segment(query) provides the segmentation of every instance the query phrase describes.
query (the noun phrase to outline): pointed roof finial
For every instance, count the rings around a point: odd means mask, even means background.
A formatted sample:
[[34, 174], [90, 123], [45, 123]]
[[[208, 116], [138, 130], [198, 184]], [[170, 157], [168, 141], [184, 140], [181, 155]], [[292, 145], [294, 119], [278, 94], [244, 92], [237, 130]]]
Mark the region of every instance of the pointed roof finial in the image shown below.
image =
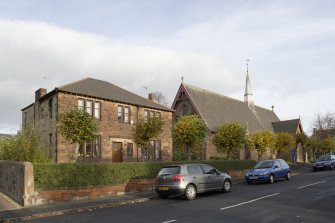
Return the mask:
[[246, 59], [247, 72], [247, 76], [248, 74], [248, 64], [250, 60], [248, 59]]
[[183, 84], [184, 77], [182, 75], [181, 79]]

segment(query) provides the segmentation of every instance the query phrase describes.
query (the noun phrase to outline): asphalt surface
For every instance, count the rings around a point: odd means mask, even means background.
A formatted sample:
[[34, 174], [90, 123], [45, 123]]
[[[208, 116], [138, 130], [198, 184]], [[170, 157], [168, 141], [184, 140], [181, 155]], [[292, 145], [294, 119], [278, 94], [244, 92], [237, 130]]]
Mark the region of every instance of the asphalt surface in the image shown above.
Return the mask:
[[[178, 198], [166, 199], [160, 199], [152, 193], [144, 194], [135, 194], [140, 197], [136, 203], [130, 196], [127, 204], [123, 199], [124, 204], [99, 206], [97, 205], [81, 210], [69, 209], [70, 211], [61, 213], [53, 212], [54, 216], [35, 216], [35, 218], [26, 218], [26, 222], [157, 222], [163, 223], [182, 222], [244, 222], [248, 221], [259, 222], [335, 222], [335, 171], [312, 172], [292, 176], [290, 181], [283, 180], [275, 182], [274, 184], [257, 184], [253, 185], [241, 184], [234, 185], [232, 191], [226, 194], [222, 193], [210, 193], [199, 195], [193, 202]], [[16, 217], [15, 221], [24, 220]], [[29, 211], [34, 214], [30, 207]]]

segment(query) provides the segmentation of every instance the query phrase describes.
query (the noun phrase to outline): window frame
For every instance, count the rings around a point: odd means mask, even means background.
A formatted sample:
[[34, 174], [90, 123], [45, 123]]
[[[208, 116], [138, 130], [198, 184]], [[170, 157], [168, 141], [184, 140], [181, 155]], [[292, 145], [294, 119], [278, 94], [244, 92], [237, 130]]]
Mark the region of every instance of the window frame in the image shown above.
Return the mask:
[[[80, 145], [78, 149], [78, 158], [87, 159], [101, 159], [101, 149], [102, 151], [101, 142], [101, 136], [99, 135], [97, 135], [93, 140]], [[99, 155], [95, 155], [97, 150], [96, 151], [96, 146], [98, 147]], [[90, 151], [89, 153], [87, 152]]]
[[127, 157], [133, 157], [133, 143], [127, 143]]

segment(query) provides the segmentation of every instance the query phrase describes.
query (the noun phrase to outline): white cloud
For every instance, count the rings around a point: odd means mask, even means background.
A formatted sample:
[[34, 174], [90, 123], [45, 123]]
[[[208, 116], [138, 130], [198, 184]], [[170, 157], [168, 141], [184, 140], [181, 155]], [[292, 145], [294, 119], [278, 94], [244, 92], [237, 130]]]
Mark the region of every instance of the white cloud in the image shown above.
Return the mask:
[[[0, 82], [0, 89], [3, 94], [0, 98], [0, 104], [6, 104], [8, 109], [1, 109], [0, 114], [0, 123], [11, 128], [19, 128], [21, 121], [20, 110], [34, 101], [34, 91], [41, 87], [51, 90], [55, 87], [89, 76], [108, 81], [144, 96], [148, 93], [140, 86], [147, 86], [150, 91], [161, 91], [172, 101], [179, 86], [181, 76], [185, 76], [185, 81], [200, 86], [214, 86], [213, 89], [223, 89], [227, 92], [234, 89], [242, 79], [242, 75], [237, 77], [229, 68], [224, 66], [221, 58], [217, 55], [206, 52], [186, 53], [181, 51], [123, 42], [112, 42], [105, 37], [61, 28], [56, 26], [40, 22], [32, 22], [12, 20], [1, 20], [0, 25], [0, 71], [1, 75]], [[9, 128], [2, 128], [3, 132]]]

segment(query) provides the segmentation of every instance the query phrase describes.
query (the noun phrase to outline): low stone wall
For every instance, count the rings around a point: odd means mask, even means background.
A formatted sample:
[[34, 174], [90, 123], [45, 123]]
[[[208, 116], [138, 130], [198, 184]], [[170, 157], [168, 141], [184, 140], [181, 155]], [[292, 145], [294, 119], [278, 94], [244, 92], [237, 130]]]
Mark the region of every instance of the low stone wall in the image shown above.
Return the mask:
[[[102, 197], [110, 195], [117, 195], [129, 192], [154, 191], [154, 187], [155, 179], [131, 179], [123, 184], [112, 186], [99, 186], [68, 189], [46, 190], [39, 190], [35, 191], [34, 185], [33, 166], [30, 162], [0, 161], [0, 192], [2, 192], [22, 206], [29, 206], [49, 203], [92, 198]], [[231, 171], [229, 174], [231, 175], [233, 183], [238, 183], [243, 181], [244, 171]]]
[[33, 167], [31, 163], [27, 162], [4, 161], [0, 161], [0, 192], [1, 192], [9, 197], [19, 204], [23, 206], [28, 206], [32, 204], [32, 200], [35, 194], [34, 191], [34, 184]]
[[[132, 179], [127, 182], [123, 184], [112, 186], [100, 186], [88, 187], [69, 189], [45, 190], [38, 190], [39, 195], [43, 198], [44, 202], [49, 203], [85, 199], [101, 197], [112, 195], [116, 195], [123, 194], [129, 192], [154, 191], [154, 187], [155, 179]], [[229, 173], [232, 178], [233, 183], [240, 183], [244, 181], [244, 171], [233, 171]]]
[[69, 189], [45, 190], [39, 190], [38, 192], [41, 197], [48, 203], [75, 200], [92, 198], [103, 197], [111, 195], [120, 195], [129, 192], [154, 191], [154, 184], [155, 180], [151, 179], [132, 179], [127, 182], [123, 184], [112, 186], [100, 186], [88, 187]]

